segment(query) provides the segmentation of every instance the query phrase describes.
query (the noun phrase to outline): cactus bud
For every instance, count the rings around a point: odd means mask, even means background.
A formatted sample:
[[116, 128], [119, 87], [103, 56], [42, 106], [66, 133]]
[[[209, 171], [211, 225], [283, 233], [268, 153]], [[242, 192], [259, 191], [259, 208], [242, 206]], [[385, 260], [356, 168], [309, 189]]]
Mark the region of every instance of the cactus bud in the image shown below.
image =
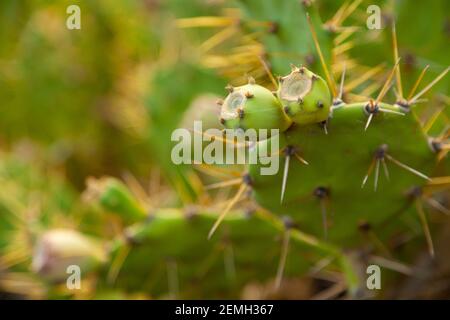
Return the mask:
[[319, 123], [327, 120], [329, 114], [331, 103], [331, 94], [325, 81], [320, 77], [304, 67], [300, 68], [293, 66], [290, 74], [280, 79], [279, 83], [278, 96], [284, 106], [284, 110], [294, 123], [302, 124]]
[[87, 183], [88, 188], [84, 195], [86, 200], [98, 202], [102, 208], [118, 215], [127, 222], [134, 222], [147, 216], [146, 212], [137, 200], [123, 183], [116, 179], [108, 177], [99, 179], [88, 178]]
[[52, 281], [61, 281], [67, 278], [67, 268], [71, 265], [78, 265], [83, 273], [91, 270], [106, 260], [106, 251], [98, 242], [76, 231], [65, 229], [55, 229], [46, 232], [39, 238], [35, 246], [33, 255], [32, 266], [33, 271]]
[[279, 101], [270, 90], [256, 84], [250, 78], [249, 84], [242, 86], [233, 88], [224, 101], [221, 111], [221, 120], [226, 128], [233, 129], [244, 128], [242, 129], [252, 128], [256, 130], [263, 129], [279, 129], [284, 132], [292, 123], [282, 110], [282, 106]]

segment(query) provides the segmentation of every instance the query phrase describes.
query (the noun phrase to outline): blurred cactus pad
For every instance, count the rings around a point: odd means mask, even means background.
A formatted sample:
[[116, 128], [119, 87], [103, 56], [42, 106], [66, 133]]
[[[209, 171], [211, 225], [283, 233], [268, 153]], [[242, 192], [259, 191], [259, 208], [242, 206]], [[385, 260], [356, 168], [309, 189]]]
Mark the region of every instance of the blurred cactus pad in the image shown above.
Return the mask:
[[[2, 0], [0, 10], [0, 299], [317, 299], [450, 298], [450, 257], [447, 245], [450, 240], [450, 85], [449, 68], [450, 32], [449, 1], [284, 0], [174, 0], [84, 1]], [[234, 152], [259, 161], [227, 164], [199, 161], [196, 152], [212, 145]], [[236, 141], [226, 133], [256, 129], [255, 141]], [[173, 162], [173, 149], [189, 152], [189, 163]], [[173, 132], [183, 128], [189, 139], [179, 142]], [[380, 267], [381, 278], [374, 277], [372, 265]], [[266, 172], [276, 162], [276, 172]], [[268, 135], [258, 133], [260, 129], [270, 130]], [[200, 131], [193, 123], [201, 120]]]

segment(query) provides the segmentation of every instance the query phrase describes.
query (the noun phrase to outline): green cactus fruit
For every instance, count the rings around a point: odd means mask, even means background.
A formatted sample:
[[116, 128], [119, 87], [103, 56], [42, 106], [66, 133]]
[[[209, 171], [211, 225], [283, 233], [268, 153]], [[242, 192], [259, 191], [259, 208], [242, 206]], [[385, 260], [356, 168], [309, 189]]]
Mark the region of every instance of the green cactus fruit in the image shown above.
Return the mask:
[[329, 114], [332, 101], [331, 94], [325, 81], [319, 76], [304, 67], [300, 67], [292, 66], [292, 70], [289, 75], [279, 78], [279, 88], [277, 94], [283, 105], [284, 110], [294, 123], [302, 125], [312, 123], [319, 123], [327, 120]]
[[49, 280], [54, 281], [60, 281], [67, 278], [67, 268], [72, 265], [78, 266], [83, 273], [93, 269], [97, 266], [106, 261], [107, 256], [106, 251], [100, 243], [76, 231], [67, 229], [53, 229], [46, 232], [39, 237], [35, 245], [32, 264], [33, 271], [39, 274]]
[[281, 104], [271, 91], [259, 85], [255, 84], [251, 77], [248, 84], [238, 87], [228, 86], [229, 94], [223, 102], [221, 112], [221, 121], [226, 128], [233, 129], [238, 129], [240, 128], [245, 130], [251, 128], [256, 130], [263, 129], [279, 129], [282, 131], [286, 130], [292, 123], [283, 112]]
[[146, 217], [146, 212], [139, 203], [133, 196], [125, 185], [117, 179], [108, 177], [97, 179], [89, 178], [87, 182], [88, 188], [84, 196], [90, 200], [95, 199], [105, 210], [119, 215], [126, 223], [134, 222], [142, 219]]

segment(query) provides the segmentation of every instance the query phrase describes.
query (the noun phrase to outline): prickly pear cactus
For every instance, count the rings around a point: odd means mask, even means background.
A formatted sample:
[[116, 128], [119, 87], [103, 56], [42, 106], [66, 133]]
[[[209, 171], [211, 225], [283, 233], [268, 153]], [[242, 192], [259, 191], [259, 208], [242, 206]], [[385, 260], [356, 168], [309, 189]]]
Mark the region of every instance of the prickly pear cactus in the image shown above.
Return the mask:
[[[100, 84], [102, 97], [111, 86], [117, 89], [109, 98], [113, 107], [139, 105], [139, 111], [128, 118], [136, 128], [144, 152], [128, 156], [123, 145], [104, 155], [108, 162], [111, 154], [142, 163], [137, 167], [158, 166], [166, 180], [153, 178], [147, 191], [142, 179], [124, 174], [124, 181], [115, 177], [88, 178], [82, 195], [70, 185], [60, 162], [37, 161], [47, 157], [25, 150], [0, 153], [0, 294], [30, 298], [114, 299], [119, 298], [246, 298], [256, 286], [280, 298], [283, 288], [300, 281], [293, 291], [309, 287], [307, 298], [366, 298], [364, 275], [369, 262], [409, 276], [414, 266], [407, 265], [423, 250], [434, 256], [435, 230], [449, 212], [449, 100], [444, 91], [448, 83], [444, 32], [418, 42], [416, 33], [404, 34], [410, 10], [426, 11], [423, 6], [404, 2], [385, 8], [384, 30], [376, 31], [379, 38], [344, 23], [366, 24], [360, 0], [349, 1], [338, 7], [324, 23], [319, 15], [319, 9], [338, 6], [332, 2], [285, 0], [215, 2], [170, 0], [161, 9], [155, 1], [146, 2], [153, 12], [162, 13], [162, 20], [151, 14], [153, 26], [175, 13], [177, 18], [172, 27], [168, 18], [162, 34], [154, 30], [143, 41], [136, 35], [147, 31], [147, 17], [139, 1], [118, 5], [103, 0], [88, 7], [94, 14], [88, 24], [103, 18], [97, 32], [83, 34], [85, 46], [65, 45], [66, 51], [84, 48], [98, 32], [119, 35], [101, 44], [104, 51], [120, 48], [122, 64], [113, 60], [114, 74], [127, 74], [114, 85], [108, 77], [111, 67], [102, 55], [86, 56], [85, 68], [100, 59], [96, 74], [102, 81], [69, 72], [81, 83]], [[192, 120], [203, 120], [205, 129], [279, 129], [277, 134], [262, 136], [246, 150], [250, 158], [278, 146], [264, 161], [246, 165], [175, 165], [170, 159], [172, 130], [181, 126], [193, 132]], [[41, 48], [40, 37], [53, 47], [62, 34], [48, 34], [47, 30], [28, 28], [20, 47]], [[62, 83], [53, 90], [43, 91], [36, 101], [45, 111], [57, 97], [66, 96], [73, 86]], [[49, 74], [52, 82], [58, 77], [49, 59], [25, 72], [43, 85]], [[67, 268], [74, 264], [82, 267], [81, 290], [71, 290], [66, 285]], [[101, 15], [105, 7], [110, 12], [139, 12], [139, 22], [115, 23], [112, 15]], [[429, 6], [435, 31], [446, 10], [441, 0]], [[36, 14], [30, 27], [47, 17], [59, 22], [56, 5]], [[112, 115], [103, 110], [108, 119], [124, 128], [131, 127], [123, 118], [128, 111]], [[425, 44], [412, 59], [408, 50], [425, 40], [435, 49], [428, 57]], [[98, 101], [92, 86], [73, 101]], [[60, 124], [67, 114], [63, 112], [52, 123], [51, 135], [68, 128]], [[279, 164], [274, 175], [262, 175], [267, 158]], [[26, 86], [23, 76], [16, 90], [35, 93], [36, 86]], [[64, 63], [62, 51], [53, 51], [64, 70], [75, 70]], [[213, 104], [227, 82], [228, 95]], [[382, 281], [397, 280], [397, 274], [385, 273]], [[17, 81], [8, 70], [6, 83], [10, 86]], [[399, 28], [399, 47], [393, 23], [396, 17]], [[387, 294], [391, 286], [385, 284], [378, 298]], [[105, 171], [86, 170], [93, 175], [105, 175]], [[19, 64], [29, 65], [29, 55], [25, 56]], [[318, 290], [325, 280], [330, 290]], [[424, 56], [437, 62], [426, 66]], [[20, 12], [19, 5], [4, 4]], [[77, 114], [91, 114], [76, 107]], [[5, 115], [5, 124], [15, 117]], [[96, 124], [92, 133], [104, 127]], [[223, 136], [210, 137], [228, 142]], [[384, 46], [393, 44], [393, 53]], [[40, 107], [32, 110], [42, 116]], [[105, 140], [113, 140], [107, 131]], [[429, 92], [443, 92], [432, 97]], [[12, 126], [5, 132], [19, 130]]]
[[[266, 281], [274, 277], [274, 273], [277, 269], [284, 270], [287, 277], [292, 276], [311, 267], [315, 256], [328, 255], [336, 259], [337, 263], [342, 269], [347, 271], [350, 281], [357, 281], [345, 257], [336, 248], [290, 227], [294, 225], [291, 220], [282, 221], [266, 212], [258, 211], [234, 211], [224, 218], [220, 234], [206, 242], [206, 235], [218, 216], [213, 212], [199, 208], [192, 208], [186, 211], [175, 209], [157, 209], [150, 212], [146, 218], [124, 229], [122, 234], [109, 242], [109, 264], [105, 264], [104, 277], [106, 282], [128, 290], [138, 287], [143, 291], [147, 291], [159, 297], [199, 297], [204, 296], [231, 297], [251, 281]], [[99, 205], [109, 212], [116, 213], [122, 217], [126, 206], [133, 208], [139, 203], [134, 198], [134, 204], [130, 206], [128, 201], [117, 202], [116, 206], [111, 205], [116, 198], [124, 199], [110, 192], [112, 180], [109, 186], [104, 182], [100, 188], [96, 185], [95, 190], [97, 197], [89, 197], [92, 203]], [[280, 266], [279, 258], [288, 248], [282, 249], [286, 236], [292, 237], [291, 250], [307, 251], [309, 254], [307, 259], [301, 255], [292, 256]], [[199, 287], [198, 283], [205, 277], [211, 280]], [[283, 232], [286, 226], [290, 229], [289, 234]], [[130, 194], [122, 187], [120, 188], [126, 195]], [[254, 274], [255, 267], [259, 269], [258, 274]], [[281, 272], [276, 281], [281, 282]], [[266, 242], [266, 246], [261, 246], [260, 242]], [[113, 184], [120, 184], [117, 180]]]
[[[13, 277], [24, 284], [22, 291], [17, 289], [16, 293], [31, 298], [88, 298], [113, 297], [117, 294], [141, 293], [143, 297], [173, 298], [194, 297], [235, 297], [248, 283], [258, 281], [265, 282], [270, 280], [280, 268], [279, 259], [289, 251], [305, 252], [305, 255], [291, 255], [283, 264], [284, 276], [293, 277], [308, 270], [321, 255], [333, 256], [342, 269], [348, 268], [347, 262], [337, 249], [295, 229], [290, 229], [289, 234], [282, 230], [294, 224], [291, 220], [281, 221], [269, 213], [258, 210], [250, 211], [234, 210], [224, 219], [219, 233], [209, 241], [205, 240], [209, 229], [216, 219], [217, 213], [203, 208], [179, 209], [148, 209], [143, 201], [130, 191], [131, 187], [114, 178], [88, 179], [88, 188], [83, 196], [88, 206], [74, 205], [75, 197], [58, 179], [44, 180], [41, 175], [36, 173], [37, 163], [31, 171], [30, 165], [16, 160], [15, 156], [8, 156], [12, 160], [0, 162], [0, 175], [6, 192], [2, 192], [0, 200], [1, 219], [0, 267], [0, 289], [10, 293], [14, 289], [6, 284]], [[72, 291], [65, 286], [67, 270], [72, 264], [81, 267], [83, 278], [80, 286], [86, 290]], [[45, 203], [40, 204], [43, 210], [36, 213], [22, 204], [30, 202], [37, 193], [51, 194]], [[286, 239], [291, 239], [290, 248], [282, 249]], [[93, 232], [92, 228], [99, 225], [107, 226]], [[112, 287], [121, 289], [118, 293], [111, 292]], [[14, 213], [15, 220], [4, 219]], [[29, 224], [25, 222], [28, 216], [32, 218]], [[71, 208], [76, 209], [78, 214], [71, 213]], [[92, 284], [96, 282], [96, 290], [92, 290]], [[20, 195], [14, 201], [13, 194]], [[53, 212], [51, 218], [45, 212]], [[111, 233], [110, 228], [120, 230]]]
[[[243, 98], [235, 99], [236, 93], [255, 85], [251, 80], [247, 86], [227, 88], [230, 92], [222, 106], [222, 113], [227, 115], [225, 125], [232, 120], [236, 127], [247, 121], [253, 124], [253, 129], [277, 127], [281, 133], [268, 139], [262, 139], [249, 152], [258, 158], [261, 150], [271, 150], [271, 144], [279, 145], [279, 150], [269, 157], [280, 162], [280, 169], [276, 175], [261, 175], [262, 164], [250, 164], [242, 180], [241, 185], [233, 200], [237, 201], [244, 197], [244, 191], [262, 207], [280, 216], [288, 215], [300, 229], [343, 248], [360, 248], [359, 235], [370, 233], [375, 246], [386, 253], [390, 251], [384, 243], [391, 241], [393, 236], [400, 232], [407, 232], [409, 224], [420, 223], [429, 253], [434, 256], [433, 242], [424, 206], [430, 206], [442, 213], [448, 213], [448, 209], [433, 198], [433, 190], [441, 181], [439, 168], [445, 160], [447, 152], [441, 141], [448, 138], [448, 127], [444, 125], [438, 140], [427, 135], [429, 129], [441, 121], [449, 123], [437, 114], [426, 129], [415, 109], [423, 96], [447, 74], [449, 67], [441, 69], [441, 73], [418, 91], [423, 72], [412, 87], [408, 97], [403, 95], [395, 26], [392, 27], [394, 64], [370, 98], [345, 91], [345, 65], [342, 72], [339, 90], [333, 79], [334, 72], [325, 58], [312, 21], [308, 15], [307, 20], [322, 68], [324, 78], [302, 66], [292, 66], [291, 73], [278, 77], [273, 93], [279, 103], [275, 104], [272, 97], [265, 96], [262, 90], [254, 93], [240, 94]], [[257, 101], [260, 113], [247, 115], [246, 111], [249, 97], [252, 102]], [[395, 98], [390, 101], [386, 98], [395, 74], [396, 92]], [[225, 210], [211, 229], [210, 235], [217, 231], [221, 218], [227, 214]], [[289, 125], [277, 115], [282, 111], [289, 120]], [[269, 77], [274, 83], [274, 77], [265, 65]]]

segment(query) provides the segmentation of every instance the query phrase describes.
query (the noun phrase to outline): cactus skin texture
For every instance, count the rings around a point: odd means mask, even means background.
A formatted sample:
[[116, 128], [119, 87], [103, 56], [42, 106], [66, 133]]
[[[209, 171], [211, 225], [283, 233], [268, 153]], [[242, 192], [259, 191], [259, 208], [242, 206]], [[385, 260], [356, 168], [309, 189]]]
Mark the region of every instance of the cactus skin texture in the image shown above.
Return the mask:
[[[363, 124], [368, 120], [363, 106], [344, 106], [334, 110], [328, 124], [328, 135], [319, 124], [294, 127], [281, 135], [280, 149], [292, 148], [307, 161], [308, 165], [302, 164], [293, 157], [289, 165], [289, 172], [284, 199], [280, 204], [280, 195], [283, 176], [282, 169], [276, 176], [259, 176], [259, 165], [249, 165], [249, 172], [252, 182], [253, 195], [258, 203], [279, 214], [289, 214], [306, 230], [317, 235], [322, 235], [323, 223], [321, 215], [322, 205], [326, 205], [328, 213], [328, 228], [329, 240], [342, 245], [352, 244], [353, 240], [352, 234], [357, 234], [360, 221], [366, 221], [383, 233], [383, 223], [396, 214], [408, 214], [411, 200], [408, 196], [408, 190], [415, 186], [424, 186], [426, 180], [392, 164], [386, 160], [389, 172], [389, 181], [380, 170], [377, 191], [374, 190], [374, 174], [364, 188], [361, 188], [362, 181], [376, 155], [378, 149], [385, 144], [389, 147], [387, 153], [414, 168], [421, 168], [421, 173], [430, 174], [435, 166], [435, 156], [428, 146], [427, 141], [412, 113], [401, 116], [394, 114], [379, 114], [365, 133]], [[323, 187], [326, 191], [324, 198], [317, 194], [317, 189]], [[280, 156], [280, 168], [285, 166], [286, 154]], [[261, 141], [262, 146], [271, 141]]]
[[[133, 225], [126, 229], [126, 241], [118, 240], [112, 246], [112, 259], [128, 246], [130, 251], [116, 280], [117, 286], [125, 288], [141, 287], [158, 295], [167, 293], [167, 274], [175, 265], [180, 292], [177, 297], [182, 298], [187, 296], [204, 297], [231, 297], [249, 281], [266, 281], [274, 276], [280, 256], [280, 232], [286, 227], [275, 217], [258, 211], [250, 215], [239, 211], [232, 212], [225, 219], [220, 234], [209, 241], [205, 241], [205, 236], [217, 216], [213, 213], [200, 211], [189, 215], [179, 210], [163, 209], [153, 213], [146, 221]], [[340, 267], [345, 270], [347, 262], [336, 248], [305, 234], [293, 227], [289, 232], [292, 242], [292, 250], [303, 252], [308, 255], [291, 255], [286, 263], [285, 272], [286, 277], [293, 276], [310, 268], [314, 260], [324, 254], [335, 257]], [[148, 268], [142, 268], [143, 262]], [[201, 279], [210, 279], [206, 283]], [[142, 279], [149, 280], [142, 283]], [[198, 286], [199, 280], [203, 284]], [[262, 247], [261, 242], [266, 243]], [[258, 272], [254, 273], [255, 268]]]
[[[310, 36], [307, 32], [300, 32], [308, 29], [308, 25], [305, 13], [309, 12], [312, 20], [318, 31], [318, 38], [321, 43], [325, 60], [328, 61], [331, 59], [332, 34], [318, 27], [322, 25], [317, 6], [307, 1], [287, 0], [282, 2], [274, 0], [263, 1], [255, 0], [239, 0], [236, 5], [241, 9], [242, 15], [242, 23], [247, 26], [252, 31], [258, 31], [262, 33], [260, 41], [264, 46], [265, 52], [265, 56], [270, 63], [271, 69], [275, 75], [281, 75], [288, 72], [290, 60], [286, 63], [287, 58], [280, 53], [287, 52], [294, 63], [297, 59], [307, 60], [305, 58], [314, 54], [313, 47], [313, 42]], [[254, 27], [253, 21], [266, 22], [265, 27]]]

